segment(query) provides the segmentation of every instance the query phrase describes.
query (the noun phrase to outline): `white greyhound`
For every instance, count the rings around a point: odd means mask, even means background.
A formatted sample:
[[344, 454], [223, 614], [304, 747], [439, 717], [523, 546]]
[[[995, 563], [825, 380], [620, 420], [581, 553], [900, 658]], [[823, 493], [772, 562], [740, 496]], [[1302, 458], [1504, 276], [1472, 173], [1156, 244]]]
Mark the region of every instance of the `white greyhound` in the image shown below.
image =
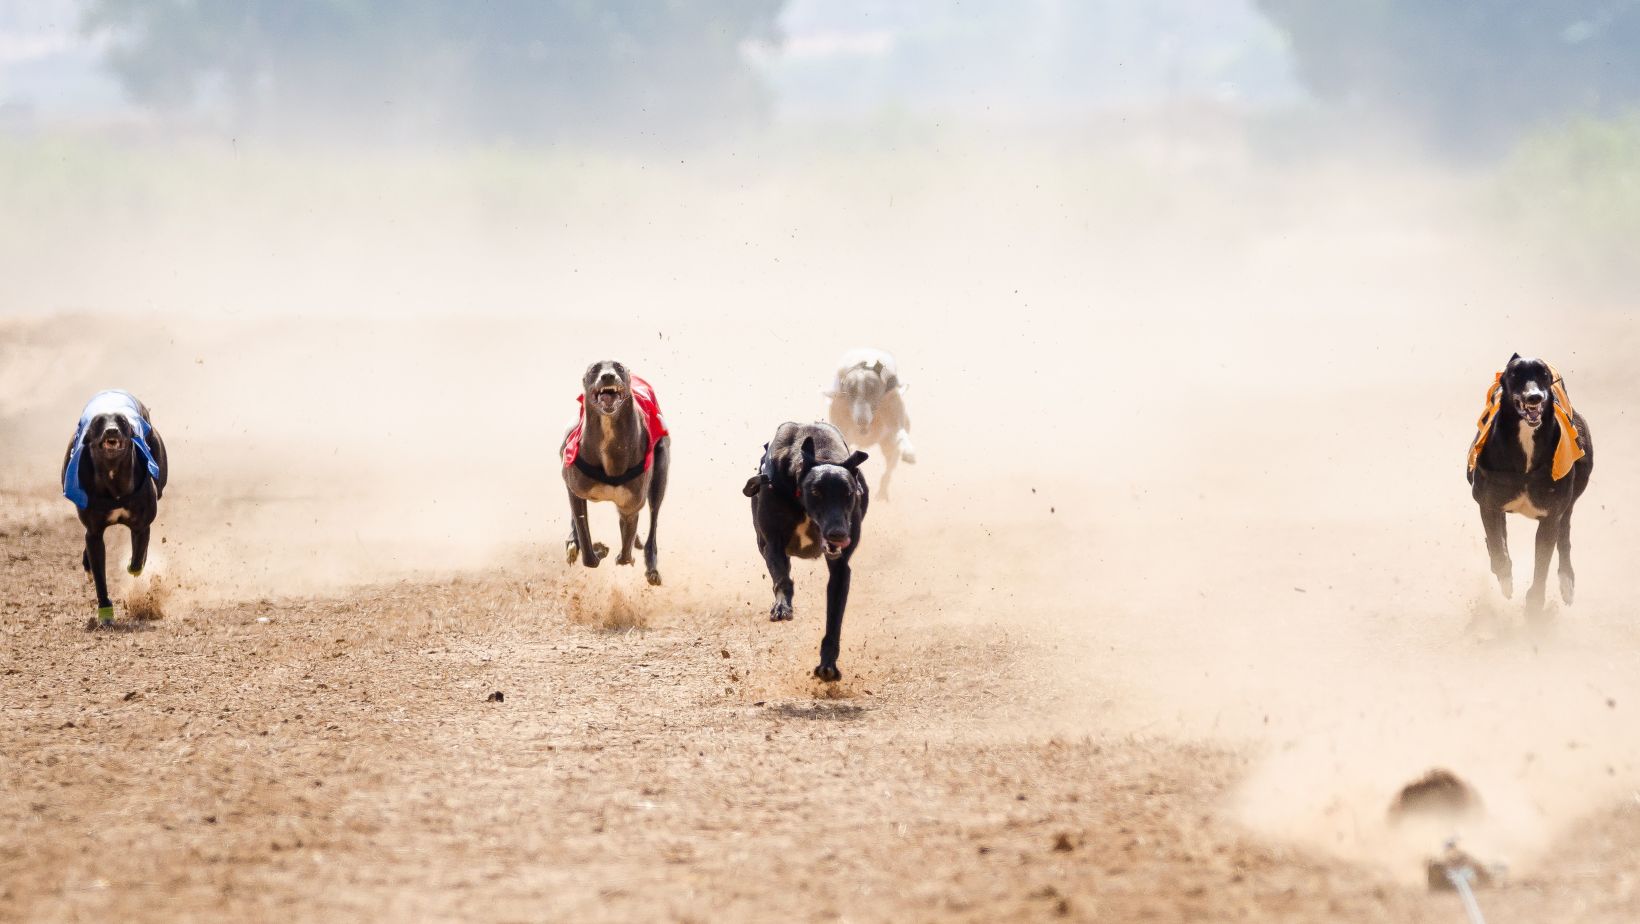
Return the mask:
[[899, 460], [916, 463], [915, 450], [909, 434], [910, 421], [904, 398], [908, 386], [899, 379], [896, 361], [888, 351], [871, 348], [855, 348], [843, 354], [832, 383], [821, 391], [830, 400], [829, 419], [843, 434], [849, 445], [858, 448], [874, 445], [879, 446], [884, 459], [884, 470], [878, 490], [883, 500], [888, 500], [888, 484]]

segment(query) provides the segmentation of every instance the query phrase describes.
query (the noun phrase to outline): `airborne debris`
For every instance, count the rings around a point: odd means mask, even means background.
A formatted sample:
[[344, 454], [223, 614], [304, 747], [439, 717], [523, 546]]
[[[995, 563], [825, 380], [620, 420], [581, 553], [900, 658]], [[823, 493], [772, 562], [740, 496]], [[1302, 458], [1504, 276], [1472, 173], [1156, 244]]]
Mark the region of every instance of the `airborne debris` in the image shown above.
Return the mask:
[[1484, 812], [1484, 806], [1477, 792], [1466, 782], [1450, 771], [1443, 768], [1435, 768], [1402, 788], [1387, 811], [1391, 824], [1398, 824], [1409, 816], [1455, 819], [1480, 815]]
[[486, 698], [486, 702], [492, 702], [497, 703], [504, 702], [505, 697], [503, 692], [498, 690], [493, 692]]

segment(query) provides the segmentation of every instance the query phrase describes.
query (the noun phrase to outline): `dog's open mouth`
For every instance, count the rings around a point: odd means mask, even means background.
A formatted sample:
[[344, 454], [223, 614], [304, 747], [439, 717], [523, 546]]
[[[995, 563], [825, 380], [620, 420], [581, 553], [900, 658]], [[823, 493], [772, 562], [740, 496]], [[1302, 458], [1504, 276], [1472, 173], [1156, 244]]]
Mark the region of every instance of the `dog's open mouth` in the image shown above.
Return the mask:
[[602, 413], [607, 414], [613, 413], [619, 406], [624, 397], [623, 391], [619, 386], [609, 385], [598, 389], [593, 396], [593, 403], [596, 409]]
[[822, 537], [821, 542], [821, 548], [824, 555], [827, 559], [835, 559], [839, 557], [850, 544], [850, 540], [846, 538], [835, 542]]
[[1542, 423], [1547, 404], [1541, 403], [1534, 405], [1528, 405], [1517, 398], [1516, 407], [1524, 423], [1529, 427], [1535, 429]]

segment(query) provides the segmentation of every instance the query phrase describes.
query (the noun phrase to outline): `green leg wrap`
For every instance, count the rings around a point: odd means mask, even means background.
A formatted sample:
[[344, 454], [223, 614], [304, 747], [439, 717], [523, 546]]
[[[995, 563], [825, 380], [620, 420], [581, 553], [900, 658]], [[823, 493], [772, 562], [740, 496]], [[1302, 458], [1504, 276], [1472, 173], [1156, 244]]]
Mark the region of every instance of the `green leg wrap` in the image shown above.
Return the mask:
[[99, 623], [105, 625], [111, 624], [114, 620], [115, 616], [115, 611], [113, 606], [107, 606], [105, 607], [99, 606], [97, 612], [97, 618]]

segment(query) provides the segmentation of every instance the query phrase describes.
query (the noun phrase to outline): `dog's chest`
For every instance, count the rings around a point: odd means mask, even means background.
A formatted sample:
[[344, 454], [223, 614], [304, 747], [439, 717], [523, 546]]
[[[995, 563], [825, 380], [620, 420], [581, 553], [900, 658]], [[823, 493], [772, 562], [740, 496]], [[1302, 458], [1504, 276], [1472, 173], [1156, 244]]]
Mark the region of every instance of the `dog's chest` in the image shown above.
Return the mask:
[[1502, 506], [1505, 512], [1518, 514], [1535, 520], [1541, 519], [1546, 515], [1547, 511], [1536, 506], [1532, 501], [1528, 490], [1524, 490], [1517, 496]]
[[815, 523], [805, 515], [802, 521], [795, 527], [788, 543], [787, 554], [792, 556], [805, 558], [816, 557], [820, 552], [819, 532]]
[[1518, 427], [1518, 439], [1525, 458], [1525, 471], [1529, 473], [1532, 468], [1536, 444], [1537, 430], [1522, 423]]
[[110, 511], [107, 515], [107, 525], [129, 524], [130, 520], [130, 512], [124, 508], [117, 508]]
[[632, 482], [625, 485], [613, 486], [591, 481], [582, 494], [583, 498], [588, 501], [613, 502], [619, 504], [629, 501], [632, 495]]

